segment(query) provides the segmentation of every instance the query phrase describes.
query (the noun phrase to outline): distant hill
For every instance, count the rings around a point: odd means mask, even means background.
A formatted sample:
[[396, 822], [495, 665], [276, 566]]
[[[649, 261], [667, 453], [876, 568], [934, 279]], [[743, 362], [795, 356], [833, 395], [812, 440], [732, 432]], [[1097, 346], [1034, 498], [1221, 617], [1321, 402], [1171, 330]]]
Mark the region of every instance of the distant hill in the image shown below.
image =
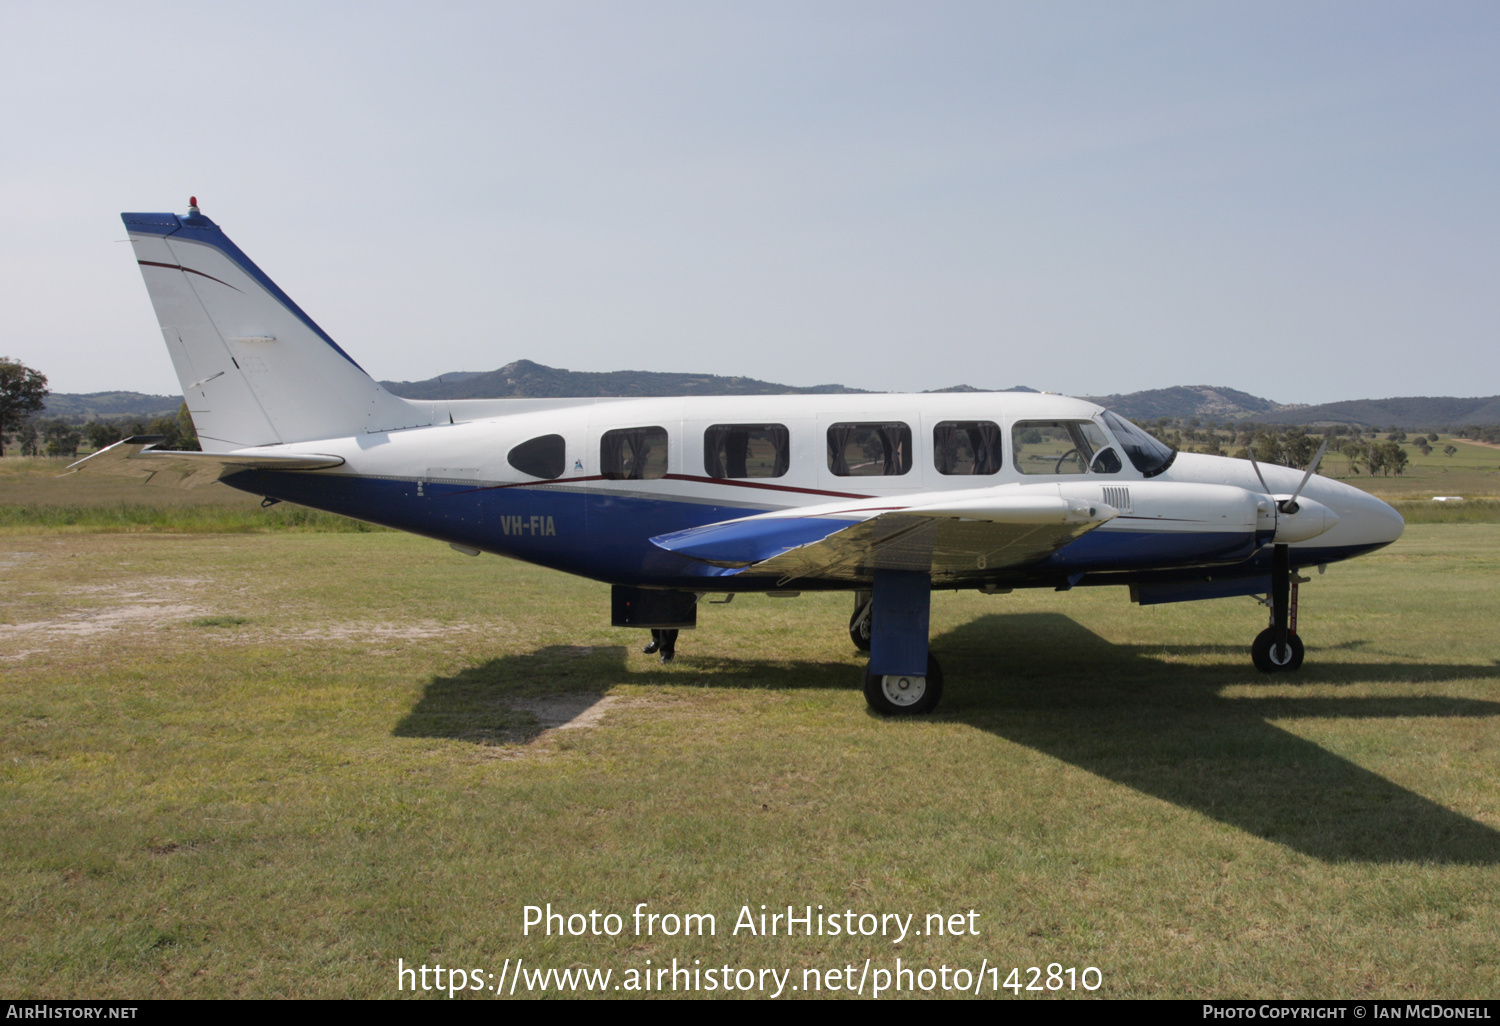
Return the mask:
[[1303, 424], [1336, 423], [1356, 424], [1368, 428], [1385, 428], [1393, 425], [1405, 430], [1433, 430], [1442, 428], [1500, 423], [1500, 396], [1476, 398], [1430, 397], [1404, 397], [1376, 400], [1354, 400], [1279, 410], [1270, 415], [1256, 418], [1270, 423]]
[[1187, 419], [1193, 417], [1215, 421], [1240, 420], [1283, 411], [1296, 411], [1300, 416], [1300, 407], [1282, 405], [1266, 399], [1225, 387], [1198, 385], [1149, 390], [1132, 393], [1082, 397], [1134, 420], [1153, 420], [1163, 417]]
[[53, 393], [48, 396], [45, 407], [40, 416], [44, 418], [55, 418], [81, 423], [92, 420], [135, 419], [147, 421], [163, 416], [175, 416], [183, 401], [181, 396], [156, 395], [125, 391], [79, 394]]
[[864, 391], [836, 384], [797, 387], [749, 378], [700, 374], [639, 371], [577, 372], [544, 366], [528, 360], [516, 361], [489, 373], [462, 372], [416, 382], [381, 381], [391, 393], [406, 398], [428, 400], [521, 397], [622, 397], [804, 394], [850, 394]]
[[[1432, 430], [1444, 427], [1500, 423], [1500, 396], [1475, 398], [1419, 397], [1344, 401], [1313, 406], [1282, 404], [1227, 387], [1199, 385], [1147, 390], [1133, 393], [1083, 397], [1135, 420], [1152, 421], [1163, 417], [1217, 422], [1254, 420], [1262, 423], [1288, 425], [1343, 423], [1379, 428], [1395, 425], [1405, 430]], [[744, 377], [640, 371], [575, 372], [520, 359], [490, 372], [456, 372], [417, 382], [381, 382], [394, 395], [423, 400], [523, 397], [624, 397], [810, 394], [869, 394], [837, 383], [800, 387]], [[174, 415], [182, 402], [180, 397], [127, 392], [103, 392], [84, 394], [53, 393], [42, 416], [80, 422], [95, 419], [147, 421], [165, 415]], [[1025, 385], [996, 391], [962, 383], [933, 392], [1036, 392]]]
[[929, 390], [921, 394], [968, 393], [988, 393], [1001, 392], [1038, 394], [1038, 390], [1025, 386], [1016, 386], [1001, 390], [977, 388], [966, 384], [937, 389]]

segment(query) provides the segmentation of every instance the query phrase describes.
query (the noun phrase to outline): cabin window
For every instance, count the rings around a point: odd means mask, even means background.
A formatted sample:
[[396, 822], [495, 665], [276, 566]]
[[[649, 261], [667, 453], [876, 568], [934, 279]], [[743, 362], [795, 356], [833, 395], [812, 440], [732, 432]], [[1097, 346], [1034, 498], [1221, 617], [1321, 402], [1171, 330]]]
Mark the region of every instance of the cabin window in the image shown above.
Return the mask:
[[522, 473], [538, 478], [553, 479], [563, 476], [566, 465], [566, 442], [562, 435], [550, 434], [531, 439], [516, 446], [509, 451], [507, 459], [511, 466]]
[[756, 425], [712, 425], [704, 433], [704, 468], [707, 476], [718, 479], [779, 478], [787, 473], [790, 460], [789, 432], [785, 426], [777, 424]]
[[828, 428], [828, 467], [836, 476], [896, 476], [908, 473], [912, 464], [912, 432], [907, 424], [896, 422], [879, 423], [836, 423]]
[[1115, 474], [1122, 469], [1122, 459], [1099, 427], [1091, 421], [1019, 421], [1012, 428], [1013, 457], [1016, 468], [1025, 474], [1043, 475]]
[[600, 462], [602, 477], [614, 480], [640, 480], [661, 478], [666, 474], [668, 437], [664, 427], [651, 426], [606, 431], [602, 436]]
[[934, 464], [939, 473], [945, 475], [993, 475], [999, 471], [1001, 464], [1001, 429], [996, 423], [984, 421], [944, 421], [935, 426], [933, 433]]

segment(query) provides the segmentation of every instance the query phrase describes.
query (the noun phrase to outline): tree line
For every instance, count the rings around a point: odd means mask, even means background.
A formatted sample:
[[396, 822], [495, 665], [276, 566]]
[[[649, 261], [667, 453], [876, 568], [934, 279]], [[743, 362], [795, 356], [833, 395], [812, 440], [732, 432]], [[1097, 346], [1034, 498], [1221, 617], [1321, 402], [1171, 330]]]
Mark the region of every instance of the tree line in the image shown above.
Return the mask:
[[133, 435], [161, 435], [163, 449], [198, 450], [200, 446], [190, 414], [184, 401], [175, 415], [158, 417], [147, 422], [127, 417], [92, 420], [81, 425], [61, 418], [40, 418], [50, 391], [45, 374], [7, 357], [0, 357], [0, 456], [4, 456], [7, 442], [23, 456], [76, 456], [85, 441], [95, 451]]
[[[1305, 469], [1326, 439], [1329, 453], [1342, 456], [1353, 473], [1384, 476], [1401, 475], [1410, 463], [1410, 456], [1404, 446], [1408, 446], [1429, 457], [1440, 441], [1439, 432], [1411, 433], [1394, 424], [1385, 429], [1336, 424], [1320, 428], [1258, 424], [1254, 422], [1206, 422], [1198, 418], [1160, 418], [1139, 424], [1160, 440], [1179, 450], [1247, 459], [1252, 456], [1259, 462]], [[1500, 424], [1445, 429], [1452, 436], [1488, 440], [1492, 436], [1500, 437]], [[1457, 447], [1446, 442], [1439, 451], [1449, 458], [1457, 453]]]

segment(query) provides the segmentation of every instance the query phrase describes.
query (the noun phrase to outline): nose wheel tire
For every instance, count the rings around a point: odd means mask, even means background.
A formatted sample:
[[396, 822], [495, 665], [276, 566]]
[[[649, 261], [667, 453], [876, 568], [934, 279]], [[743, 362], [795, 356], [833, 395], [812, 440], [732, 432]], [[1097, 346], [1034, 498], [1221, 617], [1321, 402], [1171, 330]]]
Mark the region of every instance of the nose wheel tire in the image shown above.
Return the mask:
[[1267, 628], [1256, 637], [1251, 648], [1252, 661], [1257, 669], [1265, 673], [1294, 671], [1302, 665], [1304, 654], [1304, 647], [1300, 637], [1294, 634], [1288, 636], [1285, 643], [1278, 645], [1276, 639], [1277, 632], [1275, 628]]
[[943, 678], [941, 667], [935, 657], [929, 653], [927, 661], [927, 672], [925, 677], [894, 675], [879, 675], [866, 671], [864, 691], [868, 704], [873, 711], [885, 716], [913, 716], [931, 712], [942, 698]]

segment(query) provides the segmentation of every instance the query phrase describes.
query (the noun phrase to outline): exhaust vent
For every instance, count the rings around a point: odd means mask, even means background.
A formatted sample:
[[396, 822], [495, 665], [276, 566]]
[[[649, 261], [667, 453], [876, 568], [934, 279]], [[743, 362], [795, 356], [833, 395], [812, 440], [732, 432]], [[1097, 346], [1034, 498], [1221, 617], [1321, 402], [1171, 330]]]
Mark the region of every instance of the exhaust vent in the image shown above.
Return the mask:
[[1131, 502], [1129, 488], [1120, 486], [1103, 486], [1102, 490], [1102, 501], [1122, 512], [1131, 512]]

